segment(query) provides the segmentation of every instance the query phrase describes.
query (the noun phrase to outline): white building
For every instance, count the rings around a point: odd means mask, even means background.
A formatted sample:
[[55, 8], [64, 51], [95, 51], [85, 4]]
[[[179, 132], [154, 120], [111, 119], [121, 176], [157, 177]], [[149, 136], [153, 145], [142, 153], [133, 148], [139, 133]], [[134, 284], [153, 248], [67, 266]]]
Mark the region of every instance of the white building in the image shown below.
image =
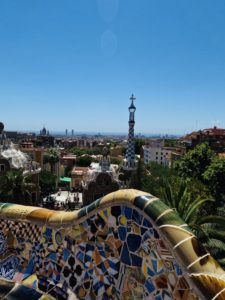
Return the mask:
[[155, 146], [143, 146], [143, 150], [144, 162], [146, 164], [151, 162], [155, 162], [164, 166], [170, 166], [171, 156], [172, 150], [168, 148], [163, 147], [162, 148], [160, 144], [158, 147], [154, 145]]

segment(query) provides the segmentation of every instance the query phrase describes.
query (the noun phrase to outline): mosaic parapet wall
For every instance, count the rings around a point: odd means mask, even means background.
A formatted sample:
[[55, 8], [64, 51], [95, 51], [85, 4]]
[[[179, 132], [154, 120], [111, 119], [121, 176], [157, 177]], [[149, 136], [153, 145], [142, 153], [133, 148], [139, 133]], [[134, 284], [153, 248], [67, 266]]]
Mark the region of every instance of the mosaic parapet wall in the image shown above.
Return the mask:
[[46, 299], [74, 299], [146, 299], [165, 300], [174, 299], [179, 300], [210, 299], [214, 300], [225, 299], [225, 289], [224, 272], [214, 259], [205, 251], [188, 228], [173, 210], [169, 208], [158, 199], [148, 194], [135, 190], [121, 190], [104, 197], [78, 211], [70, 212], [53, 211], [41, 208], [4, 203], [0, 204], [1, 217], [0, 232], [0, 299], [10, 300], [15, 299]]

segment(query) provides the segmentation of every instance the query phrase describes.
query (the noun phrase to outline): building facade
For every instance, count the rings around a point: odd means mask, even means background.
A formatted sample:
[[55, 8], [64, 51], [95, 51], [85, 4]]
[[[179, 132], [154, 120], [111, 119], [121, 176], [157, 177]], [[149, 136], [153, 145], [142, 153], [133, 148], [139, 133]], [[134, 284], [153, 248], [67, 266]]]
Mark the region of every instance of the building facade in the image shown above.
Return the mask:
[[118, 180], [117, 175], [118, 165], [111, 165], [110, 161], [109, 152], [106, 146], [103, 150], [102, 157], [100, 163], [92, 163], [91, 167], [86, 174], [86, 178], [83, 184], [83, 205], [87, 205], [100, 198], [112, 192], [116, 191], [120, 189], [120, 184]]
[[187, 142], [187, 147], [188, 149], [192, 149], [196, 146], [201, 143], [206, 142], [208, 143], [211, 149], [217, 153], [220, 153], [225, 152], [225, 129], [214, 126], [214, 127], [193, 132], [185, 136], [185, 138], [184, 138]]
[[147, 164], [151, 162], [155, 162], [164, 166], [170, 166], [171, 156], [172, 152], [170, 149], [162, 147], [148, 146], [143, 146], [144, 159], [144, 163]]

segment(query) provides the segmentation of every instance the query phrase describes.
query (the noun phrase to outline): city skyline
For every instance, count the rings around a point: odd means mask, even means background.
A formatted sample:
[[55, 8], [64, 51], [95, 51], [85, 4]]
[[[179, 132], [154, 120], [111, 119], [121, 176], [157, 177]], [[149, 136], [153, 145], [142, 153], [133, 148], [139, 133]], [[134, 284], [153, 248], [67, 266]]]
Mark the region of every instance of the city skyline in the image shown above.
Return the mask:
[[225, 2], [220, 0], [213, 4], [210, 0], [189, 1], [188, 4], [177, 0], [169, 1], [136, 1], [102, 0], [94, 1], [88, 0], [68, 1], [63, 4], [59, 1], [9, 1], [0, 3], [0, 66], [0, 97], [1, 111], [0, 116], [5, 125], [5, 130], [32, 131], [39, 131], [44, 123], [49, 132], [75, 129], [74, 132], [101, 132], [127, 133], [129, 97], [133, 92], [136, 98], [136, 118], [135, 133], [152, 134], [184, 134], [191, 131], [214, 126], [225, 127], [224, 113], [225, 107], [225, 22], [224, 18]]

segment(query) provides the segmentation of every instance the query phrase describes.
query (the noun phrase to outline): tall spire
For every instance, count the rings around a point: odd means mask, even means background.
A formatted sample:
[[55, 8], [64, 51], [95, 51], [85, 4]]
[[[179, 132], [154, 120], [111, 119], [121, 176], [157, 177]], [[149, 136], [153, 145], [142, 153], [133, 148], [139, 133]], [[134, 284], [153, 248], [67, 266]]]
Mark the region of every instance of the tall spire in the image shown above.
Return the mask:
[[136, 164], [135, 161], [135, 156], [134, 137], [134, 132], [135, 118], [135, 114], [136, 108], [134, 104], [134, 100], [136, 99], [133, 94], [130, 96], [131, 104], [129, 107], [129, 120], [128, 124], [129, 124], [128, 142], [127, 146], [125, 163], [125, 167], [129, 169], [134, 169]]
[[5, 133], [4, 130], [4, 125], [1, 121], [0, 123], [0, 152], [8, 148], [6, 147], [9, 147], [9, 139], [8, 141]]
[[3, 143], [5, 138], [4, 131], [4, 125], [1, 121], [0, 124], [0, 147], [2, 148], [3, 147]]

